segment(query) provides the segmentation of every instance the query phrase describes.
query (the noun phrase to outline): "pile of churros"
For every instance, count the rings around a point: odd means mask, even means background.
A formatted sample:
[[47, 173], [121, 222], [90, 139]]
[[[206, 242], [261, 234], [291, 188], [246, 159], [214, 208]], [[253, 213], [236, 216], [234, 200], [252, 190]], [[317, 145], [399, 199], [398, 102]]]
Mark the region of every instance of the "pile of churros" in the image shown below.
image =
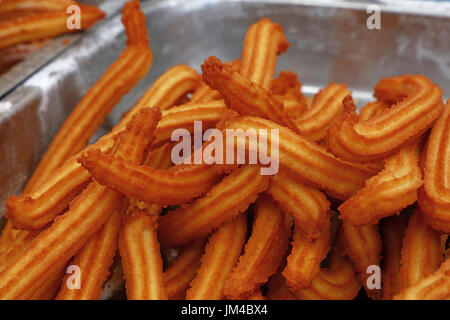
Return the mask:
[[42, 46], [46, 39], [55, 37], [64, 34], [87, 29], [105, 16], [104, 12], [95, 6], [83, 4], [77, 2], [73, 0], [2, 0], [0, 3], [0, 71], [6, 71], [8, 67], [24, 59], [26, 55], [35, 52]]
[[[128, 39], [126, 49], [77, 105], [54, 138], [21, 195], [9, 197], [6, 202], [8, 222], [0, 237], [0, 299], [99, 299], [115, 258], [120, 257], [128, 299], [212, 299], [291, 300], [368, 298], [373, 299], [450, 299], [450, 263], [447, 240], [450, 227], [450, 102], [444, 105], [440, 88], [423, 75], [403, 75], [381, 79], [374, 89], [374, 99], [357, 113], [351, 92], [345, 84], [330, 83], [311, 98], [303, 95], [297, 73], [284, 71], [274, 78], [277, 58], [290, 47], [281, 26], [265, 18], [250, 26], [243, 42], [242, 57], [225, 63], [214, 57], [206, 58], [200, 75], [187, 65], [177, 65], [163, 73], [111, 131], [90, 146], [86, 145], [110, 110], [149, 70], [153, 60], [143, 14], [138, 0], [132, 0], [124, 5], [122, 17]], [[190, 141], [181, 161], [173, 161], [180, 150], [174, 139], [174, 132], [182, 132], [183, 140], [200, 132], [204, 139]], [[77, 286], [72, 270], [80, 270]], [[245, 133], [229, 138], [228, 131]], [[270, 165], [275, 171], [264, 175]], [[255, 139], [249, 132], [259, 132]], [[226, 139], [219, 144], [222, 132]]]

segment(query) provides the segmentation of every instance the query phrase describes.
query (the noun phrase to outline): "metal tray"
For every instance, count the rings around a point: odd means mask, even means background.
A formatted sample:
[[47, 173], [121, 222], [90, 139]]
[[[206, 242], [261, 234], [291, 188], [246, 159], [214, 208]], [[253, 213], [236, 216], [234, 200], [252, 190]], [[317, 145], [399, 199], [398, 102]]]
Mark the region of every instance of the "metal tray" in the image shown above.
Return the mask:
[[[359, 105], [371, 99], [372, 89], [379, 79], [386, 76], [410, 73], [424, 73], [443, 88], [445, 97], [450, 96], [450, 23], [448, 5], [441, 10], [437, 7], [403, 7], [379, 2], [381, 10], [381, 30], [369, 30], [366, 26], [368, 2], [287, 0], [275, 1], [166, 0], [162, 1], [142, 1], [142, 7], [146, 14], [148, 27], [155, 60], [150, 73], [127, 95], [107, 118], [96, 136], [109, 129], [159, 75], [170, 66], [181, 63], [186, 63], [197, 69], [206, 57], [214, 54], [224, 60], [230, 60], [240, 56], [243, 38], [249, 25], [259, 19], [267, 16], [282, 25], [291, 44], [288, 52], [279, 58], [278, 70], [289, 69], [298, 72], [305, 92], [311, 95], [331, 81], [346, 83], [352, 90]], [[0, 218], [4, 211], [4, 201], [8, 195], [19, 193], [51, 139], [71, 110], [89, 88], [124, 48], [124, 32], [118, 12], [97, 25], [64, 50], [56, 55], [41, 68], [0, 99]], [[120, 8], [125, 1], [119, 0], [110, 0], [101, 5]]]

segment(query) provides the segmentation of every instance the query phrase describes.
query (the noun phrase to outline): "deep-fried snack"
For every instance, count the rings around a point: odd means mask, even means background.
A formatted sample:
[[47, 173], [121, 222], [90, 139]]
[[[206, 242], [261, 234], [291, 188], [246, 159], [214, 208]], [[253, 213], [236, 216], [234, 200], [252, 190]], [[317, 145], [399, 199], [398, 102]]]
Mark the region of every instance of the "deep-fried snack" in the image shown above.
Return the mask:
[[68, 278], [72, 275], [69, 273], [64, 277], [61, 288], [56, 297], [57, 300], [98, 300], [102, 293], [104, 284], [109, 274], [109, 270], [116, 252], [117, 246], [117, 241], [121, 224], [121, 217], [122, 213], [116, 210], [98, 232], [79, 250], [70, 264], [79, 267], [81, 272], [80, 283], [80, 288], [70, 288], [67, 284]]
[[290, 118], [295, 119], [299, 118], [302, 114], [304, 114], [307, 109], [305, 105], [299, 102], [298, 101], [298, 100], [291, 97], [282, 96], [278, 95], [274, 95], [274, 99], [275, 98], [283, 104], [284, 110], [285, 112]]
[[291, 98], [302, 104], [302, 106], [306, 111], [307, 105], [303, 103], [305, 98], [302, 93], [301, 88], [302, 84], [298, 80], [297, 74], [293, 72], [289, 71], [281, 71], [279, 75], [272, 82], [271, 89], [271, 93], [275, 96], [281, 96], [287, 98]]
[[181, 64], [182, 65], [177, 65], [170, 68], [166, 71], [157, 79], [155, 81], [151, 87], [142, 97], [138, 103], [138, 105], [142, 105], [151, 107], [156, 106], [163, 110], [170, 108], [183, 96], [194, 91], [200, 84], [201, 78], [198, 73], [187, 65]]
[[436, 122], [430, 134], [422, 167], [424, 171], [424, 184], [418, 193], [418, 201], [424, 213], [424, 218], [430, 226], [437, 230], [450, 234], [450, 187], [448, 183], [449, 176], [450, 160], [449, 153], [450, 137], [448, 133], [450, 130], [450, 100], [448, 100], [445, 106], [443, 114]]
[[344, 202], [339, 208], [341, 214], [341, 218], [354, 225], [374, 224], [381, 218], [391, 215], [400, 211], [417, 200], [417, 191], [423, 183], [421, 170], [419, 166], [420, 154], [422, 147], [422, 141], [420, 139], [402, 148], [393, 155], [389, 157], [385, 160], [384, 169], [375, 176], [367, 180], [364, 187], [353, 196]]
[[367, 103], [359, 112], [359, 121], [363, 121], [371, 119], [371, 118], [379, 116], [389, 108], [388, 104], [382, 101], [375, 100], [375, 101]]
[[400, 271], [400, 289], [401, 291], [418, 283], [423, 279], [432, 274], [438, 269], [442, 261], [442, 253], [441, 248], [440, 233], [434, 230], [427, 224], [419, 207], [414, 212], [410, 218], [403, 239], [401, 252]]
[[280, 25], [273, 22], [267, 18], [263, 18], [249, 27], [245, 37], [242, 53], [242, 59], [240, 67], [240, 74], [251, 81], [261, 86], [266, 89], [270, 89], [275, 71], [277, 56], [287, 50], [289, 45]]
[[[257, 130], [262, 129], [270, 130], [275, 129], [279, 129], [279, 163], [281, 169], [285, 168], [290, 170], [290, 173], [307, 183], [324, 190], [328, 194], [336, 198], [345, 200], [358, 191], [364, 184], [365, 180], [378, 172], [372, 168], [358, 164], [343, 161], [333, 155], [320, 146], [311, 141], [296, 134], [290, 130], [275, 123], [269, 120], [247, 116], [242, 116], [224, 122], [224, 128], [229, 129], [242, 129], [245, 131], [249, 129]], [[271, 143], [269, 136], [268, 143]], [[251, 146], [252, 149], [258, 146]]]
[[262, 117], [273, 121], [280, 124], [295, 130], [295, 125], [284, 111], [283, 103], [274, 98], [272, 94], [257, 84], [251, 81], [241, 74], [235, 71], [229, 66], [221, 62], [218, 58], [211, 56], [206, 60], [202, 66], [202, 77], [204, 82], [214, 89], [219, 91], [223, 98], [227, 106], [242, 115], [250, 115]]
[[229, 299], [233, 300], [246, 298], [253, 292], [261, 287], [277, 270], [288, 247], [292, 226], [292, 221], [290, 216], [285, 214], [274, 201], [268, 197], [259, 197], [256, 203], [255, 208], [256, 213], [254, 218], [251, 235], [245, 246], [245, 252], [240, 257], [236, 267], [226, 281], [223, 293]]
[[195, 239], [201, 238], [247, 209], [256, 199], [258, 194], [266, 190], [268, 186], [269, 178], [260, 174], [260, 168], [256, 165], [248, 165], [236, 170], [216, 185], [203, 197], [196, 200], [190, 205], [186, 207], [181, 207], [160, 218], [159, 236], [162, 247], [175, 247], [186, 244]]
[[383, 296], [383, 300], [391, 300], [394, 296], [400, 292], [400, 261], [403, 236], [408, 223], [408, 216], [406, 212], [403, 212], [399, 215], [394, 215], [380, 221], [380, 229], [382, 237], [383, 253], [383, 266], [382, 270]]
[[0, 14], [11, 13], [17, 11], [50, 11], [65, 10], [71, 5], [78, 5], [76, 1], [68, 0], [38, 0], [40, 1], [32, 0], [3, 0], [0, 3]]
[[[210, 88], [209, 86], [202, 82], [202, 83], [195, 91], [192, 95], [190, 102], [194, 103], [205, 102], [209, 102], [222, 99], [222, 98], [219, 92]], [[226, 63], [229, 65], [236, 71], [238, 72], [240, 67], [241, 59], [237, 59], [232, 62]]]
[[166, 111], [163, 111], [163, 117], [159, 123], [155, 133], [156, 137], [154, 144], [157, 145], [171, 140], [172, 133], [177, 129], [185, 129], [194, 132], [194, 121], [201, 121], [202, 129], [206, 130], [210, 128], [214, 128], [219, 121], [236, 115], [234, 111], [226, 107], [222, 99], [208, 102], [196, 103], [190, 102], [186, 104], [174, 107]]
[[328, 218], [324, 227], [323, 227], [319, 237], [315, 238], [310, 238], [297, 223], [294, 223], [294, 232], [291, 244], [291, 251], [287, 258], [286, 266], [282, 272], [282, 274], [286, 280], [287, 286], [294, 291], [297, 290], [306, 288], [310, 286], [313, 280], [320, 272], [320, 265], [322, 261], [326, 256], [330, 247], [330, 222]]
[[321, 229], [327, 226], [327, 222], [330, 216], [330, 204], [325, 195], [316, 189], [305, 185], [296, 177], [291, 175], [287, 170], [283, 168], [275, 175], [271, 177], [269, 187], [267, 191], [278, 203], [282, 210], [291, 214], [300, 228], [311, 237], [318, 237], [321, 233]]
[[404, 290], [393, 299], [400, 300], [446, 300], [450, 299], [450, 259], [447, 259], [440, 267], [437, 271], [422, 280], [416, 284]]
[[297, 299], [293, 292], [291, 291], [290, 290], [286, 284], [286, 279], [282, 276], [281, 272], [277, 272], [276, 274], [272, 276], [268, 282], [268, 289], [266, 295], [267, 299], [272, 300], [297, 300]]
[[318, 141], [324, 138], [329, 127], [333, 120], [341, 113], [344, 108], [343, 101], [344, 97], [351, 94], [345, 85], [341, 84], [331, 83], [316, 94], [313, 99], [312, 106], [295, 120], [296, 129], [295, 131], [313, 141]]
[[344, 101], [345, 108], [343, 113], [334, 121], [327, 134], [327, 145], [334, 154], [348, 161], [361, 162], [368, 162], [381, 159], [394, 153], [406, 143], [420, 136], [429, 128], [440, 115], [443, 109], [442, 102], [442, 90], [427, 78], [420, 75], [408, 75], [381, 79], [375, 88], [374, 96], [379, 100], [393, 105], [380, 115], [371, 119], [359, 121], [353, 101], [349, 95]]
[[[188, 202], [206, 192], [217, 182], [220, 176], [213, 165], [200, 164], [196, 165], [178, 165], [168, 170], [160, 170], [141, 165], [134, 164], [128, 161], [114, 157], [111, 155], [102, 153], [100, 150], [91, 150], [78, 159], [82, 164], [101, 184], [106, 185], [117, 191], [122, 192], [130, 198], [135, 198], [145, 202], [161, 204], [170, 204], [174, 205]], [[115, 172], [111, 176], [111, 171]]]
[[202, 255], [203, 255], [205, 244], [205, 239], [199, 239], [190, 244], [179, 253], [175, 259], [164, 272], [164, 286], [169, 299], [185, 299], [187, 290], [192, 280], [195, 276], [200, 265]]
[[128, 215], [120, 233], [119, 242], [119, 248], [122, 261], [122, 267], [124, 271], [126, 282], [126, 288], [127, 298], [131, 300], [162, 300], [167, 299], [167, 295], [165, 291], [163, 277], [163, 268], [159, 245], [157, 237], [157, 217], [148, 215], [145, 212], [135, 208], [132, 215]]
[[252, 293], [245, 297], [245, 300], [267, 300], [267, 298], [263, 296], [263, 295], [260, 289], [257, 289]]
[[145, 22], [145, 15], [139, 11], [139, 1], [134, 0], [126, 4], [122, 12], [122, 19], [127, 35], [127, 47], [97, 82], [86, 94], [71, 113], [55, 136], [27, 185], [37, 185], [47, 179], [54, 170], [65, 162], [68, 158], [81, 150], [87, 143], [89, 139], [102, 122], [104, 118], [117, 103], [149, 70], [153, 60], [153, 56], [149, 46], [149, 42]]
[[368, 296], [374, 299], [379, 299], [381, 294], [381, 290], [368, 288], [367, 283], [367, 279], [371, 274], [366, 272], [369, 266], [381, 266], [381, 255], [382, 245], [378, 225], [371, 225], [355, 226], [344, 220], [342, 224], [342, 232], [344, 249], [354, 266], [361, 284], [365, 287]]
[[201, 265], [195, 277], [191, 282], [191, 286], [186, 295], [186, 300], [218, 300], [224, 298], [224, 288], [225, 284], [237, 262], [240, 255], [246, 239], [247, 229], [247, 214], [240, 214], [239, 216], [224, 224], [212, 234], [205, 248], [205, 252], [201, 259]]
[[[67, 18], [66, 9], [61, 10], [31, 13], [23, 16], [15, 17], [0, 22], [0, 48], [8, 47], [16, 44], [53, 37], [70, 32], [79, 31], [79, 29], [70, 30], [67, 26]], [[80, 29], [87, 29], [100, 19], [102, 19], [105, 15], [101, 10], [94, 6], [78, 4], [81, 12], [80, 19]]]
[[305, 300], [350, 300], [356, 297], [360, 288], [360, 285], [356, 278], [355, 270], [352, 264], [344, 254], [341, 244], [338, 242], [332, 252], [330, 258], [328, 269], [321, 269], [319, 274], [314, 279], [311, 284], [311, 286], [305, 289], [295, 291], [295, 295], [298, 299]]
[[[122, 211], [127, 203], [122, 195], [93, 181], [83, 191], [79, 196], [72, 201], [68, 211], [56, 219], [50, 227], [39, 234], [21, 256], [0, 275], [0, 299], [26, 299], [30, 297], [60, 268], [96, 233], [109, 218], [115, 210]], [[134, 118], [120, 138], [115, 152], [117, 156], [139, 162], [143, 160], [145, 150], [152, 141], [152, 134], [160, 117], [159, 109], [144, 109]]]

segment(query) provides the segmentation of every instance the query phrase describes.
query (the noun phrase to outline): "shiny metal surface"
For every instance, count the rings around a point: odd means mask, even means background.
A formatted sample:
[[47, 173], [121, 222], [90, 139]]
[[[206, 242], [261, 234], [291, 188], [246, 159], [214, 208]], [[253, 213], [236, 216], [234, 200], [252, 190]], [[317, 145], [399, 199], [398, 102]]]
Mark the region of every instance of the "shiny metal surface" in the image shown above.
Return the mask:
[[[150, 73], [121, 102], [108, 117], [97, 135], [109, 129], [119, 118], [140, 96], [156, 77], [169, 67], [179, 63], [186, 63], [197, 69], [205, 58], [213, 54], [224, 60], [230, 60], [240, 56], [242, 40], [248, 26], [255, 21], [266, 16], [283, 25], [291, 46], [287, 53], [280, 57], [277, 71], [289, 69], [298, 72], [305, 92], [310, 95], [331, 81], [347, 83], [353, 91], [359, 105], [371, 99], [372, 88], [381, 77], [409, 73], [421, 73], [428, 76], [443, 88], [447, 98], [450, 94], [450, 43], [449, 39], [450, 23], [448, 10], [423, 9], [419, 14], [397, 14], [401, 9], [392, 4], [382, 5], [381, 30], [368, 30], [366, 26], [368, 1], [307, 1], [299, 0], [273, 1], [165, 0], [161, 1], [143, 1], [142, 6], [147, 16], [147, 22], [155, 60]], [[101, 22], [66, 48], [54, 56], [43, 66], [0, 100], [0, 217], [4, 211], [4, 201], [8, 195], [19, 193], [51, 139], [73, 107], [123, 49], [125, 38], [118, 11], [125, 1], [113, 0], [101, 4], [112, 13], [109, 18]]]

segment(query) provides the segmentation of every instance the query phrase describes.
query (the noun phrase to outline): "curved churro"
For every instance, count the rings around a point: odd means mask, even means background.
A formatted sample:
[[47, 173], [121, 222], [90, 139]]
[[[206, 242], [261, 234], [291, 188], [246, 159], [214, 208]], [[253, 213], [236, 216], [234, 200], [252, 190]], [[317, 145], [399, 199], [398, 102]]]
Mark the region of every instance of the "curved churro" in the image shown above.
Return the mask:
[[330, 256], [329, 265], [327, 269], [321, 269], [319, 274], [314, 279], [309, 288], [295, 291], [294, 293], [297, 298], [303, 300], [350, 300], [356, 297], [360, 288], [360, 285], [356, 278], [354, 267], [343, 253], [340, 244], [337, 244]]
[[419, 191], [418, 196], [418, 200], [424, 214], [424, 218], [431, 227], [446, 233], [450, 233], [450, 188], [448, 181], [450, 164], [449, 149], [450, 137], [448, 133], [450, 130], [450, 100], [448, 100], [445, 106], [443, 114], [436, 122], [430, 134], [422, 167], [424, 171], [424, 185]]
[[143, 95], [138, 104], [149, 107], [158, 106], [161, 110], [165, 110], [171, 107], [183, 96], [194, 91], [200, 84], [201, 78], [199, 74], [188, 66], [183, 64], [171, 67], [167, 70], [159, 77], [155, 81], [150, 89]]
[[253, 292], [258, 289], [276, 272], [287, 249], [292, 227], [292, 222], [290, 217], [280, 210], [277, 204], [271, 199], [267, 197], [260, 197], [256, 203], [256, 212], [250, 237], [245, 246], [245, 252], [240, 257], [236, 267], [226, 281], [223, 293], [229, 299], [233, 300], [246, 298]]
[[[126, 203], [122, 195], [100, 185], [94, 181], [86, 187], [80, 195], [71, 203], [68, 211], [56, 219], [50, 227], [39, 234], [21, 256], [0, 275], [0, 299], [25, 299], [30, 297], [90, 239], [102, 226], [116, 210], [122, 212]], [[120, 138], [115, 153], [119, 157], [141, 162], [145, 151], [152, 139], [152, 133], [160, 116], [159, 110], [155, 109], [151, 110], [145, 109], [134, 118]], [[146, 112], [151, 112], [155, 116], [145, 117]]]
[[442, 261], [442, 254], [440, 237], [440, 233], [434, 230], [426, 223], [420, 208], [416, 209], [410, 218], [404, 235], [401, 252], [400, 271], [400, 291], [404, 290], [409, 287], [415, 285], [428, 276], [434, 273], [439, 267]]
[[156, 221], [157, 217], [148, 215], [138, 209], [134, 209], [133, 214], [128, 216], [120, 233], [119, 242], [119, 248], [126, 281], [126, 288], [127, 298], [131, 300], [160, 300], [167, 299], [167, 295], [165, 291], [163, 277], [163, 268], [159, 245], [157, 238], [157, 225]]
[[[330, 195], [339, 199], [347, 199], [359, 190], [364, 184], [365, 180], [377, 172], [373, 168], [343, 161], [337, 158], [318, 145], [271, 121], [255, 117], [245, 116], [229, 120], [224, 123], [224, 128], [229, 129], [242, 129], [245, 131], [249, 129], [255, 130], [264, 129], [269, 130], [278, 129], [279, 135], [279, 161], [281, 169], [286, 168], [291, 174], [312, 185], [324, 190]], [[257, 146], [249, 146], [253, 149]], [[269, 143], [272, 143], [269, 136]]]
[[301, 228], [296, 222], [294, 225], [294, 233], [291, 245], [292, 249], [288, 257], [286, 266], [282, 272], [282, 274], [286, 280], [287, 286], [294, 291], [297, 290], [306, 288], [310, 286], [313, 280], [320, 272], [320, 265], [322, 261], [326, 256], [329, 250], [330, 244], [330, 223], [328, 219], [326, 224], [322, 230], [319, 237], [315, 238], [310, 238]]
[[164, 272], [164, 286], [169, 299], [185, 298], [187, 289], [188, 289], [191, 282], [194, 278], [201, 263], [201, 258], [203, 254], [205, 245], [205, 239], [199, 239], [190, 244], [180, 252], [172, 263]]
[[261, 86], [266, 89], [270, 89], [276, 65], [276, 60], [278, 55], [284, 52], [288, 49], [289, 45], [280, 25], [273, 22], [266, 18], [264, 18], [249, 27], [244, 40], [242, 54], [242, 59], [240, 67], [240, 74], [251, 81]]
[[258, 165], [248, 165], [244, 167], [236, 170], [216, 185], [212, 187], [208, 193], [195, 201], [190, 205], [184, 208], [182, 207], [170, 212], [160, 219], [159, 237], [161, 242], [161, 247], [176, 247], [187, 243], [192, 240], [206, 236], [212, 230], [217, 228], [225, 222], [230, 220], [248, 208], [248, 206], [256, 200], [257, 195], [267, 189], [268, 185], [268, 176], [264, 176], [260, 174]]
[[67, 281], [71, 274], [67, 274], [63, 280], [61, 288], [56, 298], [58, 300], [98, 300], [102, 293], [104, 284], [109, 274], [109, 270], [116, 252], [118, 236], [121, 224], [121, 218], [122, 212], [115, 210], [111, 216], [100, 230], [79, 250], [70, 264], [79, 267], [81, 272], [80, 284], [80, 288], [69, 288]]
[[305, 110], [307, 109], [307, 105], [303, 103], [305, 98], [301, 92], [301, 88], [302, 84], [298, 80], [297, 74], [293, 72], [289, 71], [281, 71], [279, 75], [272, 82], [271, 89], [271, 93], [275, 96], [280, 96], [293, 99], [300, 103]]
[[201, 259], [201, 265], [197, 272], [197, 274], [191, 283], [191, 287], [187, 292], [186, 296], [187, 300], [218, 300], [224, 298], [224, 287], [240, 255], [246, 239], [247, 229], [247, 214], [240, 214], [239, 216], [224, 224], [212, 234], [205, 248], [205, 252]]
[[381, 292], [377, 289], [370, 289], [367, 285], [367, 279], [370, 275], [367, 271], [369, 266], [376, 266], [381, 267], [381, 252], [382, 248], [381, 237], [379, 232], [378, 225], [374, 225], [354, 226], [344, 220], [342, 224], [342, 232], [344, 249], [354, 266], [362, 285], [366, 288], [367, 295], [374, 299], [379, 299]]
[[298, 101], [298, 100], [291, 97], [282, 96], [278, 95], [274, 95], [274, 99], [275, 98], [283, 104], [284, 111], [290, 118], [295, 119], [299, 118], [302, 114], [304, 114], [307, 109], [307, 107], [303, 104], [299, 102]]
[[394, 297], [395, 300], [446, 300], [450, 299], [450, 259], [447, 259], [440, 267], [437, 271], [427, 277], [423, 279], [418, 283], [404, 290]]
[[330, 128], [327, 135], [327, 143], [332, 152], [343, 159], [358, 162], [368, 162], [381, 159], [395, 152], [406, 143], [422, 135], [442, 113], [442, 90], [427, 78], [419, 75], [408, 75], [381, 79], [375, 88], [375, 97], [379, 100], [391, 104], [391, 107], [380, 115], [370, 119], [359, 121], [351, 96], [344, 99], [345, 110]]
[[150, 68], [153, 58], [149, 45], [144, 14], [139, 11], [139, 0], [126, 3], [122, 12], [122, 20], [128, 36], [127, 47], [90, 90], [85, 95], [68, 117], [52, 141], [27, 185], [37, 185], [45, 181], [54, 170], [61, 165], [71, 156], [75, 154], [83, 148], [104, 118], [117, 103], [147, 72]]
[[293, 176], [286, 169], [280, 169], [278, 173], [271, 177], [269, 187], [267, 191], [278, 203], [281, 208], [292, 215], [300, 228], [311, 237], [318, 237], [321, 233], [321, 229], [325, 227], [329, 218], [330, 209], [330, 204], [325, 195], [321, 192], [314, 188], [309, 187], [305, 185], [297, 178]]
[[0, 4], [0, 14], [9, 13], [17, 11], [44, 11], [63, 10], [65, 11], [68, 6], [73, 5], [78, 5], [76, 1], [68, 0], [42, 0], [38, 1], [34, 0], [3, 0]]
[[400, 292], [400, 261], [403, 235], [408, 223], [408, 216], [406, 212], [404, 212], [399, 215], [394, 215], [380, 221], [380, 228], [382, 237], [383, 251], [383, 267], [382, 269], [383, 273], [382, 277], [383, 287], [383, 300], [391, 300], [394, 296]]
[[267, 299], [272, 300], [297, 300], [296, 296], [290, 290], [286, 284], [286, 280], [285, 279], [280, 272], [277, 272], [276, 274], [272, 276], [268, 282], [268, 286], [267, 284], [268, 289], [266, 295]]
[[59, 35], [71, 32], [76, 32], [90, 27], [105, 16], [104, 12], [94, 6], [77, 4], [80, 9], [80, 29], [76, 28], [72, 30], [67, 27], [67, 22], [68, 16], [66, 13], [66, 8], [54, 11], [34, 12], [21, 16], [11, 18], [0, 22], [0, 49], [24, 42], [28, 42], [42, 39], [55, 37]]
[[418, 140], [402, 148], [395, 154], [385, 160], [384, 169], [375, 176], [367, 180], [364, 187], [339, 207], [341, 218], [354, 225], [362, 225], [375, 223], [380, 219], [400, 211], [417, 200], [417, 191], [423, 183], [421, 170], [419, 166], [420, 154], [422, 147], [422, 142]]
[[328, 129], [335, 117], [339, 115], [344, 108], [343, 101], [344, 97], [351, 94], [345, 85], [341, 84], [331, 83], [319, 91], [315, 96], [312, 103], [312, 106], [295, 120], [296, 129], [295, 131], [313, 141], [319, 141], [325, 137]]

